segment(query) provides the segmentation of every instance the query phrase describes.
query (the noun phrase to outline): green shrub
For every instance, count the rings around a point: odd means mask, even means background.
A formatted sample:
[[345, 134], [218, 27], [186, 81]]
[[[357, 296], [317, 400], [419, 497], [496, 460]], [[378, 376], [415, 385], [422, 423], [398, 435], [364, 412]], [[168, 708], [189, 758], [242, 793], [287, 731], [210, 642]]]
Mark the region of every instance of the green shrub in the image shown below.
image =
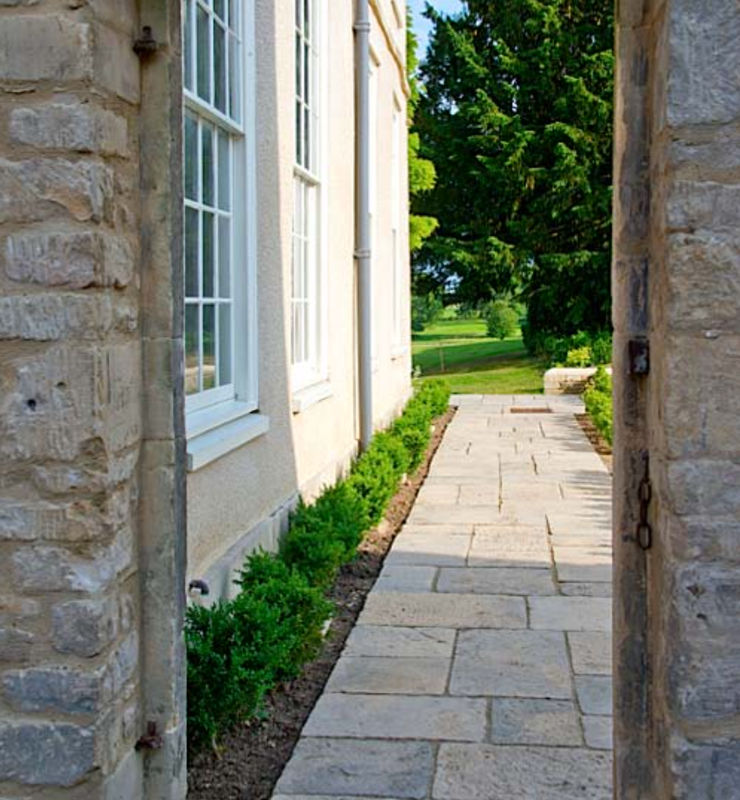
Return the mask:
[[586, 346], [568, 350], [564, 364], [565, 367], [587, 367], [591, 365], [593, 360], [592, 347]]
[[316, 655], [321, 643], [321, 629], [332, 608], [323, 595], [342, 564], [352, 559], [366, 530], [381, 519], [402, 475], [418, 463], [429, 439], [431, 419], [447, 410], [449, 390], [444, 381], [431, 381], [422, 385], [407, 405], [403, 413], [388, 431], [377, 434], [353, 466], [349, 478], [324, 491], [312, 505], [299, 503], [278, 554], [255, 553], [248, 558], [237, 582], [241, 590], [235, 599], [206, 608], [193, 605], [187, 611], [185, 633], [187, 652], [188, 704], [188, 728], [191, 746], [197, 747], [214, 741], [227, 727], [256, 713], [264, 697], [278, 682], [298, 676], [302, 665]]
[[215, 742], [217, 735], [229, 726], [254, 714], [268, 691], [279, 681], [296, 676], [305, 662], [315, 656], [321, 643], [321, 629], [332, 608], [319, 589], [310, 587], [308, 581], [274, 556], [258, 552], [249, 558], [241, 575], [241, 591], [234, 600], [220, 602], [209, 608], [192, 606], [187, 610], [185, 630], [187, 657], [188, 733], [191, 745], [196, 747]]
[[395, 468], [393, 458], [385, 448], [375, 447], [371, 444], [355, 463], [347, 482], [351, 489], [365, 501], [370, 525], [376, 525], [382, 518], [388, 503], [395, 493], [400, 476]]
[[516, 330], [519, 320], [519, 314], [509, 301], [501, 299], [497, 299], [486, 305], [483, 314], [486, 322], [487, 332], [488, 336], [502, 340], [513, 335]]
[[613, 413], [612, 390], [612, 378], [601, 365], [583, 395], [586, 409], [594, 424], [604, 438], [611, 445], [613, 441]]
[[323, 493], [313, 505], [307, 505], [301, 502], [291, 518], [291, 525], [281, 545], [280, 554], [285, 563], [297, 570], [313, 585], [326, 586], [332, 582], [340, 566], [352, 558], [363, 534], [370, 524], [367, 502], [345, 482], [340, 482]]

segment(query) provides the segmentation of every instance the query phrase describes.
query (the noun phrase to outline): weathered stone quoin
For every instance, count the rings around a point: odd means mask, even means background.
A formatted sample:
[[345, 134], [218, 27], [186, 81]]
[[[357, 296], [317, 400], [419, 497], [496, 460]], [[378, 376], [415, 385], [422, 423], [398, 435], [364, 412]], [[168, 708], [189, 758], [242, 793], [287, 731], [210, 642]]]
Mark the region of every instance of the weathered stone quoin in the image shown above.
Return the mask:
[[[182, 446], [181, 265], [180, 52], [179, 2], [153, 1], [140, 16], [134, 0], [4, 0], [0, 5], [0, 277], [0, 561], [4, 578], [0, 594], [0, 795], [45, 797], [166, 798], [184, 797], [184, 679], [181, 628], [184, 603], [184, 450]], [[141, 62], [131, 46], [145, 23], [157, 31], [161, 51]], [[156, 727], [158, 749], [135, 748], [151, 721]]]
[[[740, 389], [738, 374], [740, 335], [740, 6], [735, 2], [621, 0], [618, 4], [613, 294], [615, 333], [615, 465], [614, 510], [615, 581], [614, 630], [615, 796], [623, 800], [740, 797], [740, 751], [737, 688], [740, 671], [740, 618], [737, 600], [740, 589]], [[653, 541], [646, 551], [634, 540], [641, 514], [640, 483], [648, 472], [653, 496], [643, 495]], [[640, 369], [639, 342], [649, 342], [649, 373]]]
[[[182, 338], [180, 0], [0, 0], [0, 663], [0, 797], [175, 799], [185, 797], [185, 673], [181, 631], [185, 584], [185, 472]], [[737, 688], [740, 671], [740, 371], [740, 7], [736, 0], [621, 0], [618, 5], [614, 288], [616, 417], [615, 504], [615, 796], [623, 800], [723, 800], [739, 796], [740, 752]], [[639, 486], [648, 469], [653, 493], [646, 510], [653, 541], [646, 551], [634, 540], [641, 513]], [[138, 58], [132, 44], [149, 25], [158, 47]], [[630, 341], [650, 341], [650, 372], [641, 371]]]

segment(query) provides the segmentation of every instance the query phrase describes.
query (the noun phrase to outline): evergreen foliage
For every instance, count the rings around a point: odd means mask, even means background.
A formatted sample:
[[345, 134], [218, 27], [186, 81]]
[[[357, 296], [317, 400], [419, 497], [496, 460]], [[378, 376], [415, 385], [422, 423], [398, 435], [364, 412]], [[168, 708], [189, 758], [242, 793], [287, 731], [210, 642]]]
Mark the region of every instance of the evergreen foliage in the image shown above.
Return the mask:
[[256, 553], [248, 557], [237, 581], [240, 591], [233, 600], [221, 601], [210, 607], [190, 606], [186, 618], [188, 735], [191, 748], [196, 750], [208, 744], [215, 745], [219, 736], [229, 727], [258, 713], [265, 695], [280, 682], [297, 677], [303, 665], [317, 654], [322, 642], [322, 629], [333, 608], [324, 595], [342, 565], [353, 558], [366, 530], [381, 520], [405, 473], [419, 464], [429, 440], [431, 420], [446, 411], [450, 390], [442, 380], [423, 383], [389, 431], [376, 434], [366, 451], [355, 461], [348, 478], [325, 490], [312, 505], [301, 503], [292, 516], [291, 523], [278, 554]]
[[527, 304], [529, 330], [559, 335], [609, 328], [610, 276], [613, 53], [613, 0], [468, 0], [459, 14], [447, 18], [426, 7], [434, 26], [427, 55], [419, 71], [422, 90], [415, 117], [415, 129], [420, 135], [420, 155], [433, 161], [438, 172], [435, 188], [412, 198], [412, 212], [437, 217], [440, 226], [415, 257], [415, 290], [419, 293], [454, 284], [459, 300], [486, 300], [499, 293], [513, 291]]

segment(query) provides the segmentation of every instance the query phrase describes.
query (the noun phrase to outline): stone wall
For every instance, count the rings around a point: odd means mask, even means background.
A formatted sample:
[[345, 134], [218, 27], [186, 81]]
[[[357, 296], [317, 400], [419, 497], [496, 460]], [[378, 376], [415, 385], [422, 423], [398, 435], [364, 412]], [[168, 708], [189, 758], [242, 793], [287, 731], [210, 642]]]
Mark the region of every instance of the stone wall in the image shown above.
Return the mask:
[[[619, 7], [614, 286], [616, 335], [615, 342], [615, 669], [616, 797], [715, 800], [737, 796], [740, 779], [740, 711], [736, 685], [740, 670], [740, 418], [740, 214], [740, 6], [736, 3], [686, 0], [620, 2]], [[639, 515], [638, 485], [647, 467], [654, 488], [648, 514], [653, 544], [646, 552], [634, 541]], [[650, 341], [650, 373], [643, 376], [630, 371], [629, 341], [643, 337]]]
[[[172, 311], [172, 243], [171, 184], [146, 187], [140, 163], [141, 67], [131, 47], [141, 28], [135, 0], [3, 0], [0, 4], [0, 487], [0, 562], [4, 567], [0, 598], [0, 796], [24, 796], [66, 798], [155, 796], [145, 788], [148, 755], [133, 748], [151, 718], [165, 735], [176, 725], [166, 695], [152, 703], [153, 687], [142, 681], [140, 665], [152, 660], [152, 630], [141, 610], [155, 603], [176, 633], [162, 629], [156, 656], [161, 656], [180, 639], [175, 561], [163, 541], [175, 542], [174, 527], [152, 502], [157, 484], [173, 495], [177, 413], [174, 390], [179, 366], [161, 372], [162, 365], [179, 363], [172, 342], [179, 337]], [[153, 296], [152, 255], [157, 236], [141, 236], [142, 203], [158, 192], [160, 215], [166, 217], [167, 253], [156, 269], [167, 277], [162, 296]], [[173, 564], [158, 597], [153, 596], [152, 577], [164, 573], [151, 553], [152, 545]], [[158, 403], [142, 403], [142, 374], [157, 374]], [[172, 105], [169, 101], [157, 113], [159, 135], [168, 141], [170, 121], [160, 116]], [[165, 0], [146, 4], [161, 24], [167, 19]], [[183, 695], [171, 658], [166, 682]], [[152, 73], [160, 83], [169, 60], [165, 55]], [[178, 771], [170, 765], [167, 784], [177, 785]], [[156, 514], [158, 529], [150, 537], [147, 525]], [[170, 517], [184, 502], [178, 497], [169, 505]]]

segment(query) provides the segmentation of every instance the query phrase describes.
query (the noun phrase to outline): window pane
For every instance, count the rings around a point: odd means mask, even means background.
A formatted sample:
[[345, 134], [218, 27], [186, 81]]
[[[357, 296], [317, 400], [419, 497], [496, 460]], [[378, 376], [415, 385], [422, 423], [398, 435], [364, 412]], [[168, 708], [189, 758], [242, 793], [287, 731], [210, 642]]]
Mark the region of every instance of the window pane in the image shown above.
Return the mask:
[[307, 37], [310, 37], [310, 27], [312, 18], [311, 13], [311, 0], [304, 0], [304, 18], [303, 22], [304, 32]]
[[207, 212], [203, 212], [202, 218], [203, 222], [203, 253], [202, 257], [203, 271], [203, 297], [214, 297], [214, 291], [214, 214]]
[[313, 101], [310, 82], [312, 73], [311, 54], [308, 44], [304, 44], [303, 55], [303, 77], [304, 81], [303, 92], [303, 96], [305, 101], [309, 106]]
[[199, 371], [198, 367], [199, 355], [199, 325], [198, 321], [199, 309], [197, 305], [186, 305], [185, 312], [185, 388], [186, 394], [193, 394], [199, 391]]
[[215, 306], [212, 304], [205, 304], [202, 309], [203, 319], [203, 357], [202, 376], [203, 390], [211, 389], [215, 387], [216, 383], [216, 364], [215, 359], [216, 337]]
[[219, 295], [222, 299], [231, 297], [231, 226], [229, 217], [220, 216], [218, 221], [219, 251]]
[[226, 385], [232, 383], [232, 352], [231, 343], [232, 339], [231, 330], [231, 308], [230, 304], [219, 304], [219, 311], [219, 385]]
[[202, 130], [202, 203], [212, 206], [214, 202], [214, 131], [212, 126], [203, 124]]
[[230, 143], [229, 137], [223, 130], [219, 130], [218, 137], [218, 207], [223, 210], [230, 210], [231, 206], [231, 166]]
[[304, 163], [306, 168], [310, 170], [314, 167], [311, 147], [313, 146], [311, 131], [311, 121], [310, 110], [308, 107], [304, 107], [304, 141], [303, 145], [304, 153]]
[[227, 109], [226, 104], [227, 98], [226, 75], [226, 32], [218, 23], [214, 23], [214, 84], [215, 94], [214, 105], [221, 111], [226, 113]]
[[296, 34], [295, 65], [296, 87], [296, 95], [299, 99], [303, 97], [303, 72], [301, 55], [302, 51], [301, 39], [300, 35]]
[[184, 84], [187, 89], [192, 90], [193, 86], [192, 39], [193, 39], [192, 20], [193, 0], [187, 0], [186, 6], [184, 11], [185, 15], [184, 26], [184, 41], [183, 45], [184, 53]]
[[300, 101], [296, 101], [296, 108], [295, 119], [296, 129], [295, 133], [296, 143], [296, 164], [303, 166], [303, 155], [302, 126], [301, 122], [302, 120], [302, 109], [303, 107]]
[[295, 0], [295, 23], [296, 27], [300, 29], [302, 25], [301, 26], [302, 21], [301, 16], [302, 0]]
[[239, 8], [240, 0], [229, 0], [229, 24], [232, 29], [237, 30], [239, 29]]
[[208, 13], [198, 6], [197, 13], [197, 91], [198, 95], [210, 103], [211, 97], [210, 85], [211, 74], [210, 31], [209, 33], [210, 22]]
[[197, 211], [191, 208], [185, 208], [185, 293], [186, 297], [199, 297], [198, 267], [199, 240], [198, 219], [199, 216]]
[[240, 67], [241, 49], [240, 45], [235, 35], [231, 34], [229, 37], [229, 68], [230, 116], [237, 121], [241, 121], [241, 71]]
[[197, 138], [198, 130], [197, 121], [188, 113], [185, 118], [185, 162], [184, 166], [185, 178], [185, 197], [192, 200], [198, 200], [197, 151]]
[[226, 6], [225, 0], [214, 0], [214, 12], [218, 15], [223, 19], [225, 19], [225, 4]]

